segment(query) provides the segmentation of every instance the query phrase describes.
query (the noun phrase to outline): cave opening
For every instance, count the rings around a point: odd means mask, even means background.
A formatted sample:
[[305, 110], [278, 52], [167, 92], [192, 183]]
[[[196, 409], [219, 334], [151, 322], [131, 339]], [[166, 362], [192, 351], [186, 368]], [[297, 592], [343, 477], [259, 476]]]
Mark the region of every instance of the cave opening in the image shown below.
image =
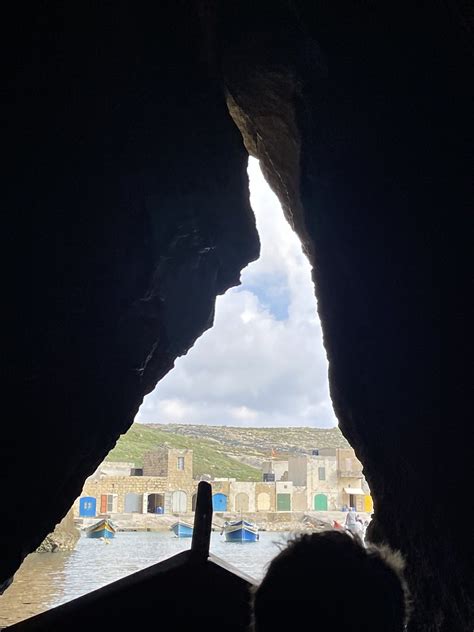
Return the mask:
[[324, 349], [310, 264], [303, 252], [299, 238], [286, 220], [277, 197], [269, 187], [255, 158], [250, 158], [248, 166], [250, 197], [261, 245], [259, 258], [242, 270], [240, 284], [217, 297], [213, 325], [195, 343], [188, 353], [176, 360], [174, 368], [158, 384], [152, 393], [146, 396], [136, 418], [140, 423], [152, 423], [162, 419], [173, 423], [248, 426], [314, 426], [330, 428], [338, 425], [329, 393], [327, 356]]
[[[280, 531], [280, 541], [296, 528], [312, 529], [310, 519], [324, 519], [328, 527], [343, 523], [344, 513], [351, 507], [368, 521], [373, 509], [370, 490], [362, 472], [362, 465], [339, 430], [329, 394], [327, 357], [324, 349], [310, 264], [274, 193], [268, 185], [256, 159], [250, 157], [248, 167], [250, 200], [261, 244], [260, 258], [241, 271], [241, 284], [217, 297], [214, 323], [145, 398], [134, 423], [85, 484], [73, 507], [77, 526], [85, 527], [107, 515], [121, 527], [113, 546], [122, 541], [130, 546], [133, 532], [139, 534], [131, 556], [110, 553], [102, 563], [109, 569], [100, 576], [72, 582], [72, 591], [58, 591], [49, 605], [54, 606], [140, 569], [157, 559], [144, 533], [170, 538], [170, 520], [178, 515], [190, 521], [196, 508], [196, 487], [199, 480], [209, 480], [213, 486], [213, 508], [219, 522], [238, 513], [248, 515], [263, 527], [263, 556], [229, 556], [226, 561], [259, 578], [265, 565], [277, 551], [264, 540], [274, 527]], [[77, 552], [79, 557], [87, 556], [86, 547], [92, 545], [81, 537]], [[47, 564], [35, 576], [36, 585], [47, 579]], [[189, 547], [189, 541], [181, 540], [179, 547]], [[65, 575], [75, 571], [67, 565]], [[282, 513], [290, 517], [282, 523]], [[220, 532], [212, 534], [216, 543]]]
[[[248, 164], [250, 200], [260, 240], [260, 257], [241, 271], [240, 284], [217, 297], [213, 325], [198, 338], [191, 349], [175, 361], [174, 367], [145, 398], [130, 429], [106, 459], [131, 461], [135, 449], [161, 452], [161, 456], [149, 456], [142, 474], [167, 476], [169, 491], [163, 494], [161, 514], [185, 515], [194, 513], [197, 480], [209, 480], [213, 487], [213, 509], [221, 517], [244, 511], [259, 520], [259, 515], [301, 512], [325, 517], [328, 528], [344, 523], [345, 512], [353, 510], [360, 515], [363, 534], [373, 514], [372, 496], [363, 472], [363, 465], [339, 429], [329, 392], [328, 369], [310, 264], [298, 236], [286, 218], [278, 198], [268, 184], [257, 159], [250, 157]], [[178, 487], [184, 487], [189, 499], [177, 505], [176, 494], [185, 495]], [[273, 493], [258, 487], [260, 482], [274, 487]], [[302, 472], [305, 458], [309, 462]]]
[[[331, 393], [341, 430], [362, 460], [376, 505], [370, 538], [402, 552], [415, 607], [409, 632], [473, 630], [472, 569], [461, 524], [470, 477], [468, 371], [463, 371], [467, 333], [471, 327], [465, 277], [472, 178], [468, 165], [472, 156], [472, 43], [468, 3], [412, 3], [408, 10], [383, 3], [359, 3], [342, 11], [333, 3], [291, 2], [198, 3], [161, 3], [156, 14], [127, 6], [96, 3], [90, 12], [41, 2], [38, 12], [14, 21], [8, 97], [12, 152], [11, 200], [17, 208], [4, 216], [22, 220], [15, 249], [18, 260], [5, 267], [28, 304], [17, 309], [20, 347], [14, 344], [5, 368], [29, 410], [5, 425], [2, 457], [3, 481], [2, 557], [0, 584], [2, 615], [22, 576], [9, 585], [25, 557], [40, 546], [57, 546], [46, 539], [83, 491], [80, 520], [97, 520], [105, 508], [156, 521], [160, 514], [146, 513], [148, 493], [164, 493], [164, 518], [173, 513], [173, 491], [186, 493], [175, 497], [175, 507], [193, 510], [192, 496], [181, 482], [192, 470], [181, 434], [166, 465], [175, 482], [171, 491], [155, 484], [143, 489], [147, 468], [133, 455], [103, 477], [129, 477], [130, 489], [107, 489], [99, 474], [92, 490], [82, 488], [129, 427], [142, 401], [190, 348], [189, 360], [212, 323], [215, 298], [236, 285], [241, 270], [258, 256], [258, 239], [248, 202], [246, 174], [248, 155], [257, 156], [311, 262], [329, 362]], [[455, 387], [447, 390], [442, 379], [441, 340], [446, 305], [453, 314]], [[252, 484], [280, 485], [278, 504], [282, 517], [291, 504], [290, 469], [273, 458], [273, 468]], [[199, 455], [204, 479], [240, 478], [245, 462], [225, 478], [210, 448], [233, 453], [214, 435]], [[249, 429], [258, 408], [245, 400], [232, 408], [248, 438], [245, 457], [252, 457], [257, 441]], [[255, 497], [239, 488], [239, 505], [269, 511], [277, 501], [264, 486]], [[92, 616], [101, 627], [123, 621], [123, 595], [118, 591], [118, 611], [105, 613], [102, 592]], [[135, 593], [140, 623], [156, 615], [157, 582], [153, 583], [151, 600]], [[331, 499], [320, 489], [330, 470], [313, 470], [317, 493], [306, 501], [322, 512]], [[223, 479], [213, 499], [216, 514], [233, 509], [235, 501]], [[96, 550], [84, 568], [109, 568], [102, 559], [115, 551], [112, 543]], [[30, 597], [37, 591], [40, 573], [34, 572], [22, 604], [22, 617], [34, 614]], [[147, 441], [145, 425], [136, 423], [128, 433], [137, 446]], [[189, 417], [172, 395], [167, 401], [173, 419]], [[235, 615], [227, 587], [215, 601]], [[347, 503], [358, 501], [357, 486], [346, 484]], [[272, 295], [274, 312], [284, 319], [288, 309]], [[446, 397], [462, 409], [445, 415], [442, 401]], [[456, 291], [451, 302], [442, 288], [446, 275]], [[58, 579], [65, 574], [63, 554], [54, 557]], [[279, 411], [286, 384], [280, 382], [274, 392]], [[241, 325], [258, 322], [249, 308]], [[163, 447], [172, 435], [163, 431], [157, 443]], [[295, 348], [281, 347], [281, 354], [291, 357]], [[68, 617], [71, 628], [79, 626], [77, 616]], [[227, 340], [245, 348], [245, 338]], [[250, 394], [259, 382], [248, 380]], [[7, 310], [19, 304], [6, 299]]]

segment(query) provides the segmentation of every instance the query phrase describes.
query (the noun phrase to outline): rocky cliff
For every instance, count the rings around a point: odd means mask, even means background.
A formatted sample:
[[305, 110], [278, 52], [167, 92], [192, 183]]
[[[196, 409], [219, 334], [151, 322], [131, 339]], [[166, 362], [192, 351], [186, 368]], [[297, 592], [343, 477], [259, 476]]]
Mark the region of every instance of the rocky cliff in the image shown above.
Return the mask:
[[[331, 392], [342, 431], [362, 460], [376, 502], [372, 538], [387, 541], [404, 552], [415, 606], [411, 630], [464, 631], [473, 627], [471, 545], [450, 520], [450, 510], [466, 503], [471, 461], [468, 443], [453, 446], [451, 430], [441, 432], [441, 271], [454, 262], [451, 284], [459, 280], [470, 245], [461, 246], [468, 231], [468, 200], [472, 200], [472, 12], [464, 2], [421, 4], [229, 1], [224, 3], [179, 1], [155, 4], [97, 3], [87, 8], [60, 2], [41, 3], [12, 22], [8, 126], [16, 175], [9, 181], [18, 210], [8, 214], [28, 219], [28, 231], [20, 231], [15, 246], [27, 266], [7, 265], [16, 288], [33, 287], [28, 308], [18, 310], [19, 328], [32, 362], [16, 349], [7, 369], [22, 381], [21, 395], [33, 408], [26, 418], [30, 433], [17, 423], [11, 440], [2, 442], [3, 505], [7, 510], [0, 527], [8, 548], [2, 556], [0, 580], [8, 581], [28, 552], [34, 550], [68, 510], [88, 477], [130, 426], [142, 399], [212, 323], [215, 297], [239, 281], [240, 270], [258, 256], [259, 246], [249, 202], [246, 171], [247, 151], [258, 157], [311, 261], [329, 366]], [[462, 343], [451, 345], [456, 383], [447, 398], [458, 406], [456, 436], [468, 436], [471, 412], [467, 372], [459, 371], [471, 325], [459, 299], [470, 294], [463, 290], [454, 300], [443, 299], [457, 318], [452, 332]], [[441, 455], [455, 449], [456, 466], [447, 465]], [[17, 503], [20, 491], [28, 489], [29, 503]]]

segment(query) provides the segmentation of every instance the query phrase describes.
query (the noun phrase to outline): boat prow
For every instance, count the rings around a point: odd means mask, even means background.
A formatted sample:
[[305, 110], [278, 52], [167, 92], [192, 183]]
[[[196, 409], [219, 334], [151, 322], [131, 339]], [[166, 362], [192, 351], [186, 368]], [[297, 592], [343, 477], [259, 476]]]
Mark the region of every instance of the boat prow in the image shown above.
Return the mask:
[[114, 537], [116, 532], [116, 528], [110, 519], [105, 518], [100, 520], [96, 523], [85, 530], [87, 538], [103, 538], [110, 539]]
[[193, 533], [193, 526], [188, 523], [180, 521], [175, 522], [170, 528], [172, 530], [176, 537], [192, 537]]
[[236, 521], [232, 521], [225, 524], [223, 530], [226, 542], [255, 542], [259, 540], [258, 528], [255, 524], [244, 520], [240, 520]]

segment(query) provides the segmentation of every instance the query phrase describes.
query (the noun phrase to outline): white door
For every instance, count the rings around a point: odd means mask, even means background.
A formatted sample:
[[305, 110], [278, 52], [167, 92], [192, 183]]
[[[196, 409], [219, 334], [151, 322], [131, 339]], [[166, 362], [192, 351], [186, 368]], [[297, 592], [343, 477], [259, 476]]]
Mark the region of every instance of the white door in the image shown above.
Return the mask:
[[183, 491], [174, 491], [172, 497], [172, 511], [175, 513], [182, 513], [186, 512], [187, 508], [187, 494]]

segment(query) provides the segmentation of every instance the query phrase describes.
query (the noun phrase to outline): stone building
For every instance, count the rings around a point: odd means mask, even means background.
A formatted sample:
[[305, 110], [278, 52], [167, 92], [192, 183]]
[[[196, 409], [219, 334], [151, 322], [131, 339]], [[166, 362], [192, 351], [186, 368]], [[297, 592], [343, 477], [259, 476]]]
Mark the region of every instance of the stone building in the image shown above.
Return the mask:
[[288, 478], [296, 488], [304, 488], [306, 495], [306, 509], [318, 511], [331, 510], [340, 510], [346, 507], [353, 507], [358, 511], [372, 511], [372, 503], [369, 490], [364, 478], [361, 463], [357, 458], [352, 448], [326, 448], [314, 451], [311, 455], [306, 454], [290, 457], [288, 465]]
[[341, 496], [342, 506], [353, 507], [358, 511], [369, 511], [368, 505], [372, 502], [367, 499], [363, 487], [365, 482], [362, 463], [358, 460], [352, 448], [337, 449], [337, 458], [338, 478], [342, 489]]
[[[238, 481], [233, 478], [223, 478], [210, 481], [212, 487], [213, 509], [215, 513], [293, 512], [339, 510], [353, 505], [357, 511], [372, 511], [371, 497], [362, 472], [362, 467], [353, 450], [349, 449], [321, 449], [312, 453], [290, 457], [288, 461], [274, 461], [281, 467], [275, 468], [268, 462], [264, 462], [262, 474], [274, 472], [278, 477], [276, 481], [248, 482]], [[193, 479], [193, 451], [163, 447], [144, 455], [143, 468], [137, 469], [133, 463], [103, 463], [92, 476], [87, 479], [80, 498], [75, 502], [75, 515], [87, 517], [108, 513], [187, 513], [195, 510], [198, 481]]]
[[105, 461], [100, 464], [96, 471], [91, 477], [116, 476], [131, 476], [132, 472], [135, 468], [135, 464], [132, 462], [111, 462]]
[[306, 492], [306, 508], [312, 510], [323, 510], [339, 508], [337, 469], [336, 451], [334, 449], [334, 454], [318, 455], [298, 455], [289, 459], [289, 465], [288, 476], [295, 486], [304, 488]]
[[[81, 496], [75, 503], [75, 514], [81, 516], [92, 516], [105, 513], [186, 513], [194, 510], [196, 499], [197, 481], [193, 481], [193, 457], [192, 450], [183, 450], [168, 448], [161, 448], [144, 455], [144, 465], [139, 475], [132, 475], [136, 470], [132, 464], [114, 464], [108, 463], [102, 464], [94, 474], [86, 480]], [[122, 473], [117, 475], [107, 475], [108, 471]], [[128, 466], [128, 474], [124, 473]]]
[[273, 481], [288, 480], [288, 460], [283, 460], [269, 459], [263, 462], [262, 467], [263, 478], [269, 482]]

